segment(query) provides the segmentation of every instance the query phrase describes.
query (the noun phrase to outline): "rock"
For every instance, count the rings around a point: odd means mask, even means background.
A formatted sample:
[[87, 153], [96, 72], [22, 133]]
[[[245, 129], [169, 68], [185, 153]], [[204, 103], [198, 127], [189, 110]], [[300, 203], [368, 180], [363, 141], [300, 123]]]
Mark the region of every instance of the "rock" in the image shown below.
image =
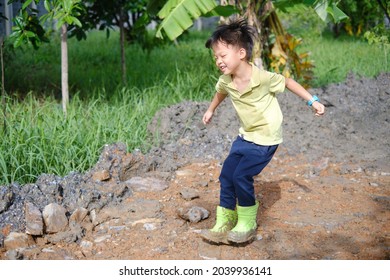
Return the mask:
[[159, 201], [155, 200], [138, 199], [136, 200], [131, 202], [126, 205], [128, 206], [124, 207], [124, 209], [128, 214], [127, 213], [128, 220], [132, 223], [145, 219], [150, 219], [148, 218], [155, 219], [159, 219], [162, 217], [161, 208], [162, 210], [162, 205]]
[[64, 191], [61, 177], [51, 174], [41, 174], [38, 178], [35, 184], [30, 184], [28, 187], [28, 193], [25, 197], [30, 201], [37, 205], [43, 206], [54, 202], [61, 203], [64, 196]]
[[10, 260], [20, 260], [24, 259], [24, 255], [18, 250], [10, 250], [6, 252], [6, 257]]
[[72, 243], [82, 239], [85, 235], [85, 231], [80, 225], [76, 224], [69, 229], [68, 230], [46, 235], [47, 239], [50, 243], [55, 244], [61, 242]]
[[194, 182], [193, 185], [192, 183], [193, 187], [201, 187], [205, 188], [208, 187], [209, 182], [207, 181], [202, 181], [198, 182]]
[[146, 191], [162, 191], [168, 188], [168, 183], [160, 179], [152, 178], [133, 177], [125, 182], [135, 191], [141, 192]]
[[68, 220], [66, 216], [66, 210], [61, 206], [55, 203], [51, 203], [44, 208], [43, 213], [43, 218], [45, 223], [46, 229], [46, 233], [55, 233], [60, 232], [65, 230], [68, 224]]
[[313, 171], [314, 174], [318, 174], [322, 171], [328, 168], [329, 164], [329, 157], [324, 157], [316, 161], [311, 163], [311, 167]]
[[0, 214], [7, 210], [8, 210], [9, 206], [11, 205], [14, 198], [14, 194], [9, 186], [0, 186]]
[[107, 240], [111, 238], [111, 235], [109, 234], [108, 234], [101, 236], [97, 237], [94, 241], [96, 243], [100, 243]]
[[181, 208], [178, 209], [178, 214], [181, 218], [191, 222], [196, 223], [204, 219], [207, 219], [209, 216], [209, 211], [202, 207], [194, 206], [193, 207], [185, 209]]
[[150, 223], [145, 223], [143, 226], [144, 229], [148, 231], [156, 230], [158, 227], [156, 224]]
[[16, 249], [29, 247], [35, 243], [32, 237], [26, 233], [12, 232], [5, 238], [4, 243], [4, 248], [7, 250], [11, 250]]
[[43, 233], [43, 228], [44, 226], [41, 212], [33, 203], [27, 202], [25, 206], [25, 210], [26, 228], [26, 233], [32, 235], [42, 235]]
[[81, 208], [77, 208], [72, 214], [69, 219], [69, 224], [73, 223], [81, 224], [87, 216], [88, 214], [88, 210], [84, 208], [80, 207]]
[[80, 247], [84, 249], [89, 249], [93, 247], [93, 242], [85, 240], [83, 240], [82, 242], [81, 240]]
[[98, 220], [96, 211], [94, 208], [92, 211], [91, 209], [90, 215], [91, 221], [93, 225], [97, 225], [98, 224]]
[[158, 218], [144, 218], [146, 219], [141, 219], [133, 222], [132, 221], [131, 226], [135, 226], [139, 224], [143, 224], [143, 227], [147, 230], [153, 230], [160, 227], [163, 222], [163, 220]]
[[199, 193], [197, 191], [190, 188], [185, 188], [180, 191], [180, 192], [182, 196], [185, 200], [191, 200], [197, 198], [199, 198]]
[[181, 170], [178, 170], [175, 172], [176, 176], [180, 176], [178, 177], [184, 176], [182, 177], [187, 176], [191, 176], [195, 175], [194, 171], [193, 171], [189, 169], [185, 169]]
[[91, 230], [93, 227], [92, 221], [88, 215], [88, 210], [84, 208], [80, 207], [75, 210], [72, 214], [69, 219], [69, 226], [71, 230], [74, 230], [79, 231], [79, 229]]
[[110, 179], [111, 178], [109, 170], [101, 170], [96, 172], [92, 175], [92, 179], [95, 181], [105, 181]]
[[149, 171], [147, 165], [145, 165], [145, 156], [140, 153], [132, 153], [134, 154], [130, 154], [124, 158], [119, 171], [119, 177], [120, 181], [126, 181], [135, 176], [139, 176]]

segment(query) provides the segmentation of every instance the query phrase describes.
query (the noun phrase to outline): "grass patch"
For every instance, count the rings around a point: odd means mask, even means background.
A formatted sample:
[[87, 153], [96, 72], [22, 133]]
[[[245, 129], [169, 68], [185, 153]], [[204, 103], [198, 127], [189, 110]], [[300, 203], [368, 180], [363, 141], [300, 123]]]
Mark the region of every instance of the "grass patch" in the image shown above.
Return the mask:
[[367, 42], [355, 37], [342, 36], [336, 39], [329, 33], [325, 33], [320, 36], [306, 38], [302, 46], [302, 50], [311, 51], [311, 58], [314, 62], [315, 67], [314, 72], [315, 77], [313, 87], [320, 87], [331, 83], [335, 83], [344, 81], [348, 73], [352, 72], [360, 76], [369, 77], [373, 77], [383, 72], [390, 72], [390, 58], [388, 53], [390, 49], [386, 50], [384, 46], [378, 45], [369, 45]]
[[40, 174], [47, 173], [63, 176], [72, 171], [85, 171], [95, 164], [104, 145], [117, 142], [125, 143], [130, 151], [138, 149], [146, 153], [152, 145], [157, 145], [156, 140], [149, 137], [147, 127], [157, 110], [186, 99], [197, 100], [209, 99], [212, 91], [212, 84], [205, 88], [201, 87], [202, 80], [208, 80], [210, 76], [200, 75], [194, 80], [192, 75], [178, 71], [174, 79], [170, 80], [166, 79], [158, 86], [142, 89], [121, 87], [116, 89], [108, 98], [105, 92], [96, 91], [90, 100], [82, 100], [77, 94], [73, 97], [68, 107], [67, 118], [63, 116], [61, 104], [51, 96], [41, 100], [29, 93], [22, 102], [7, 100], [7, 123], [6, 130], [1, 129], [0, 134], [2, 141], [0, 145], [0, 184], [8, 184], [12, 182], [27, 183], [35, 181]]

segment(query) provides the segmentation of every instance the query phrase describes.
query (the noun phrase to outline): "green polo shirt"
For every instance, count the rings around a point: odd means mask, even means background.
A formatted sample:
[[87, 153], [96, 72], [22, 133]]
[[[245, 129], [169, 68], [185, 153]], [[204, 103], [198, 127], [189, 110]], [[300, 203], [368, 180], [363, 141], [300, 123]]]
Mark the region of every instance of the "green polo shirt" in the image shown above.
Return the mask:
[[216, 91], [220, 93], [229, 95], [239, 118], [241, 126], [239, 132], [245, 140], [253, 142], [257, 144], [266, 146], [279, 144], [283, 141], [282, 136], [282, 126], [283, 116], [278, 102], [276, 97], [277, 93], [283, 92], [285, 88], [285, 79], [283, 75], [262, 70], [252, 64], [252, 74], [250, 82], [244, 92], [240, 93], [235, 86], [230, 75], [221, 75], [216, 85]]

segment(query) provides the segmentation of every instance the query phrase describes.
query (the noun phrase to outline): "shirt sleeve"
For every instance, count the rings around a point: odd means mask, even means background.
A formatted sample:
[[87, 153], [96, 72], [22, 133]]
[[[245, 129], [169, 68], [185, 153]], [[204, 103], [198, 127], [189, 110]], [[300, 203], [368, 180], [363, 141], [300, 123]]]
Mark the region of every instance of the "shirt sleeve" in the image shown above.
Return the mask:
[[226, 95], [228, 94], [228, 93], [221, 78], [220, 77], [215, 87], [216, 92]]
[[268, 73], [270, 81], [269, 91], [273, 93], [280, 93], [284, 91], [285, 89], [285, 77], [282, 75], [277, 73], [269, 72]]

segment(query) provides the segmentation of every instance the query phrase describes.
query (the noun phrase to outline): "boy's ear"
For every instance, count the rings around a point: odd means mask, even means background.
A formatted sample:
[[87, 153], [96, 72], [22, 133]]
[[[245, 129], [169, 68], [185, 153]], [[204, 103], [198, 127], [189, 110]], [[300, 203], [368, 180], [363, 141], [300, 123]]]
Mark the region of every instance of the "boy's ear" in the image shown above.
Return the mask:
[[239, 51], [240, 55], [240, 59], [245, 59], [246, 57], [246, 50], [244, 48], [240, 48]]

